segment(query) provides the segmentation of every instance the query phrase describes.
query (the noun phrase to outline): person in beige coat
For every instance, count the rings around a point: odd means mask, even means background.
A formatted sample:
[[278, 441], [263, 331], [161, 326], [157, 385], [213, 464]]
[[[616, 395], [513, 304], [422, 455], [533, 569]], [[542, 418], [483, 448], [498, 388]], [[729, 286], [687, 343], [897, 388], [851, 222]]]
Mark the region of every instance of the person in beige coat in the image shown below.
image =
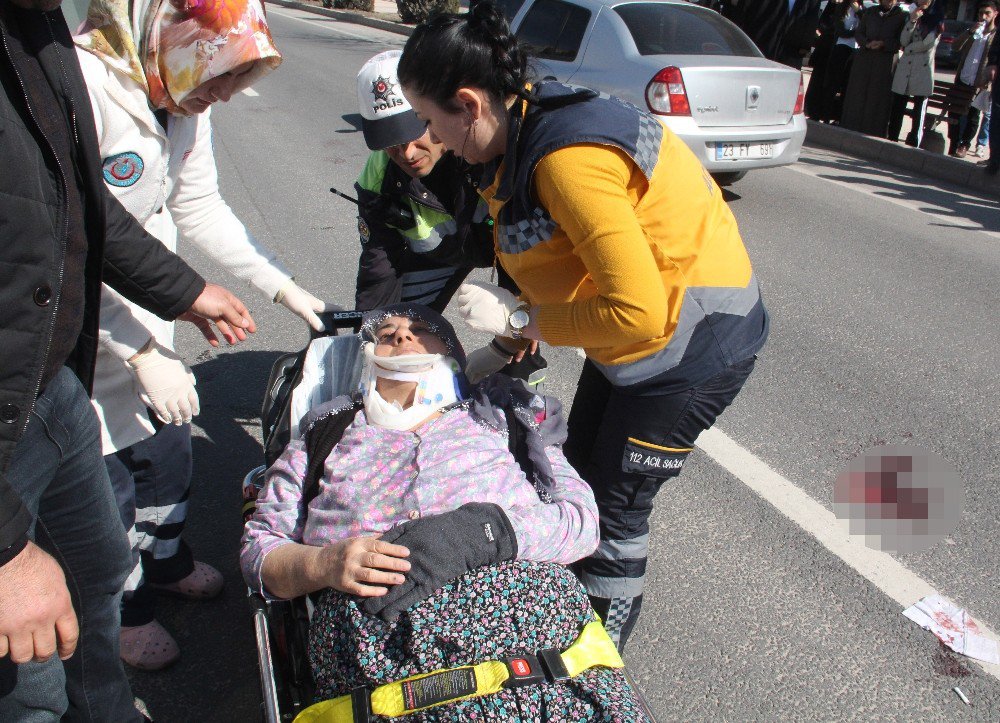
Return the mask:
[[940, 32], [943, 19], [943, 4], [937, 0], [918, 0], [913, 5], [900, 36], [902, 54], [894, 72], [892, 86], [892, 104], [887, 135], [888, 140], [898, 141], [907, 104], [912, 100], [914, 105], [912, 129], [906, 138], [907, 145], [918, 147], [922, 141], [924, 121], [928, 98], [934, 93], [935, 51], [940, 39]]

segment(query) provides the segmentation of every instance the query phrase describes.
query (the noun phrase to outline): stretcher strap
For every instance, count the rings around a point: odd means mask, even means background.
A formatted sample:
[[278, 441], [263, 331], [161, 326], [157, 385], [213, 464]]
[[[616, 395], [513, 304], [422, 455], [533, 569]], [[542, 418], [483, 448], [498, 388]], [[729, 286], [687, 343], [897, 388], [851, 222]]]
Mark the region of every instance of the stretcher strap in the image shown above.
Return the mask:
[[[375, 688], [371, 693], [370, 708], [372, 714], [390, 717], [398, 717], [429, 708], [496, 693], [503, 689], [512, 675], [509, 663], [501, 660], [492, 660], [475, 665], [448, 669], [417, 675]], [[577, 640], [559, 655], [570, 679], [593, 667], [622, 668], [624, 664], [615, 645], [598, 619], [586, 625]], [[355, 723], [352, 696], [347, 695], [315, 704], [304, 710], [295, 718], [294, 723]], [[546, 682], [547, 678], [541, 675], [533, 683]]]

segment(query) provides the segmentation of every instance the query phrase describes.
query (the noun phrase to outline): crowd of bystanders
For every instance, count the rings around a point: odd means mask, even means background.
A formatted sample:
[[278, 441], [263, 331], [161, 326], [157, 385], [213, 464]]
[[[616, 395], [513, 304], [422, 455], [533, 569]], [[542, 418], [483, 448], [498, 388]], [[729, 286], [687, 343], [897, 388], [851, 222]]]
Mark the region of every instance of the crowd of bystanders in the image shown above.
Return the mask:
[[[948, 126], [948, 154], [962, 159], [971, 153], [985, 160], [986, 172], [992, 175], [1000, 171], [1000, 137], [993, 125], [995, 99], [991, 91], [996, 76], [1000, 44], [995, 43], [998, 0], [980, 0], [976, 7], [976, 23], [953, 40], [952, 49], [957, 58], [957, 71], [951, 84], [951, 108], [943, 115], [928, 116], [929, 101], [935, 93], [935, 53], [941, 40], [945, 16], [944, 0], [914, 0], [905, 10], [897, 0], [879, 0], [875, 6], [858, 0], [830, 0], [821, 6], [817, 0], [723, 0], [709, 4], [742, 28], [768, 58], [799, 68], [807, 55], [813, 71], [805, 100], [806, 114], [815, 121], [829, 123], [869, 135], [899, 141], [907, 115], [913, 121], [903, 142], [915, 147], [933, 147], [925, 142], [926, 131], [942, 123]], [[947, 93], [949, 85], [938, 83], [938, 92]]]

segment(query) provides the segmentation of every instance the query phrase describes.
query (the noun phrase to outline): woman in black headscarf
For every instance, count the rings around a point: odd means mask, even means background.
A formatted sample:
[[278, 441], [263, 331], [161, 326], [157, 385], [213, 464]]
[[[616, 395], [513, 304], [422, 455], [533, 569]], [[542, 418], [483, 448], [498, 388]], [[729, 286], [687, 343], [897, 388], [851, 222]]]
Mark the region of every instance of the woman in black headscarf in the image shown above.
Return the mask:
[[886, 137], [891, 109], [891, 89], [893, 73], [900, 44], [900, 37], [908, 15], [897, 6], [897, 0], [879, 0], [879, 5], [862, 11], [855, 37], [860, 47], [853, 61], [845, 97], [841, 124], [845, 128], [878, 137]]

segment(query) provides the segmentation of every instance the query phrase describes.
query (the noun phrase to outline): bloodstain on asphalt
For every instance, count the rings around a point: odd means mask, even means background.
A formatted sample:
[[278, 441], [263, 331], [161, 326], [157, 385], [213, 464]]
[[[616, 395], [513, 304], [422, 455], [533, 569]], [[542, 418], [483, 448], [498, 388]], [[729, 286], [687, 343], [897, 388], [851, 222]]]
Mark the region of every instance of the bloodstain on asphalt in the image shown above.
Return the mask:
[[956, 656], [956, 654], [939, 641], [939, 647], [932, 660], [932, 665], [935, 673], [951, 677], [959, 678], [971, 675], [971, 671]]

